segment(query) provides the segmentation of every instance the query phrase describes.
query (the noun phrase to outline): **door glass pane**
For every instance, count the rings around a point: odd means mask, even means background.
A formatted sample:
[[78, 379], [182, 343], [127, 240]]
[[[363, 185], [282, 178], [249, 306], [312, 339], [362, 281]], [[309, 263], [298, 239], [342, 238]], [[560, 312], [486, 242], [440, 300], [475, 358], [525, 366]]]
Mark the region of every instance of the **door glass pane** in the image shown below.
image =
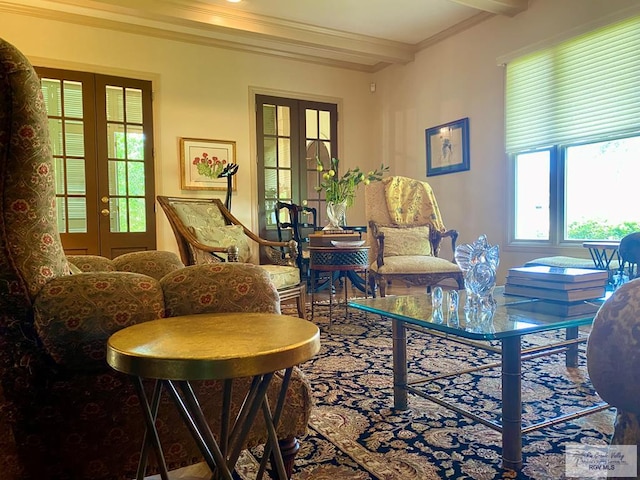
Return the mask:
[[276, 138], [272, 138], [266, 137], [268, 138], [264, 138], [264, 163], [265, 167], [276, 167], [277, 163], [277, 157]]
[[640, 137], [629, 138], [569, 147], [566, 149], [565, 200], [565, 235], [567, 240], [620, 240], [624, 235], [640, 230], [637, 197], [637, 176], [629, 172], [636, 172], [640, 147]]
[[55, 190], [56, 195], [64, 195], [65, 191], [65, 177], [64, 160], [60, 158], [54, 158]]
[[67, 159], [67, 194], [83, 195], [86, 194], [85, 173], [85, 164], [84, 159]]
[[278, 106], [278, 136], [290, 136], [290, 108], [286, 106]]
[[278, 141], [279, 148], [278, 151], [279, 160], [278, 165], [281, 168], [291, 168], [291, 144], [290, 139], [286, 138], [280, 138]]
[[110, 220], [110, 233], [123, 233], [128, 231], [128, 224], [127, 219], [128, 215], [127, 200], [126, 198], [112, 198], [109, 200]]
[[319, 139], [330, 140], [331, 136], [330, 125], [331, 127], [330, 118], [331, 120], [330, 112], [326, 111], [319, 111], [319, 123], [320, 121], [319, 130]]
[[306, 137], [312, 139], [318, 138], [318, 121], [317, 110], [305, 109], [306, 125]]
[[76, 156], [80, 157], [84, 156], [84, 126], [82, 121], [71, 120], [73, 121], [65, 120], [65, 138], [66, 156]]
[[292, 191], [291, 184], [291, 170], [284, 170], [280, 169], [279, 172], [279, 187], [278, 198], [285, 200], [290, 199], [292, 195], [291, 196]]
[[69, 218], [68, 217], [69, 233], [87, 233], [87, 222], [86, 197], [69, 197], [67, 199]]
[[123, 196], [127, 194], [127, 170], [127, 162], [123, 161], [109, 161], [109, 195], [114, 196], [122, 195]]
[[537, 152], [515, 155], [515, 173], [516, 177], [515, 188], [515, 207], [516, 213], [515, 238], [521, 240], [549, 240], [549, 214], [550, 156], [550, 151]]
[[106, 86], [106, 105], [107, 121], [118, 122], [125, 122], [124, 111], [124, 88], [115, 86]]
[[67, 233], [66, 221], [65, 208], [65, 198], [63, 197], [57, 196], [55, 200], [55, 206], [57, 214], [57, 222], [59, 233]]
[[41, 85], [43, 97], [47, 112], [49, 116], [59, 117], [62, 116], [62, 100], [61, 81], [56, 79], [51, 79], [43, 78], [41, 81]]
[[266, 135], [276, 135], [276, 107], [273, 105], [268, 105], [264, 104], [263, 107], [263, 133]]
[[62, 120], [58, 119], [49, 118], [48, 121], [49, 130], [52, 152], [53, 155], [60, 156], [64, 156], [64, 149]]
[[127, 143], [126, 147], [126, 158], [134, 160], [144, 160], [144, 136], [142, 126], [127, 125], [127, 134], [126, 139]]
[[128, 194], [134, 196], [145, 196], [145, 187], [144, 162], [137, 162], [129, 161], [128, 164]]
[[146, 204], [144, 198], [130, 198], [128, 203], [129, 207], [130, 230], [128, 231], [135, 232], [146, 232], [146, 216], [145, 212]]
[[143, 111], [142, 94], [142, 90], [138, 89], [128, 88], [126, 90], [126, 119], [127, 123], [134, 123], [143, 124]]
[[265, 199], [270, 199], [272, 200], [277, 198], [278, 189], [277, 188], [277, 170], [273, 169], [265, 169]]
[[109, 158], [126, 159], [125, 136], [125, 125], [111, 123], [107, 125], [107, 140], [108, 154]]
[[66, 80], [63, 82], [64, 86], [64, 116], [67, 118], [83, 119], [83, 107], [82, 84], [83, 83], [79, 82]]

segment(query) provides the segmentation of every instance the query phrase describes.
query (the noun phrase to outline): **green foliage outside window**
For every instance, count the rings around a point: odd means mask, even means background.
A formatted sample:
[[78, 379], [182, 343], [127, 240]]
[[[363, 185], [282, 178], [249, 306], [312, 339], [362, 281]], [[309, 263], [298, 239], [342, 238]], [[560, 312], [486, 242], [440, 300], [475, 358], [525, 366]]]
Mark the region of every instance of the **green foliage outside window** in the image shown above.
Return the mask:
[[603, 222], [594, 220], [590, 220], [582, 223], [575, 222], [570, 225], [568, 231], [569, 239], [576, 240], [618, 240], [631, 233], [640, 231], [640, 223], [636, 222], [626, 222], [616, 225], [608, 225], [606, 221]]

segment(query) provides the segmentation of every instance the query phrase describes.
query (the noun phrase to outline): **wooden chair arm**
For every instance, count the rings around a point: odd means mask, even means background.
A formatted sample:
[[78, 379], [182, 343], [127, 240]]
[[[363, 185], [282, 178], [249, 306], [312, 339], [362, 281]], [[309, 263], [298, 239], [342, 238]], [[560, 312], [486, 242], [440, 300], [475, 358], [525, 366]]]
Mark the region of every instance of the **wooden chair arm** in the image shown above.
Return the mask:
[[458, 236], [458, 230], [450, 229], [444, 232], [440, 232], [436, 230], [432, 230], [431, 235], [431, 240], [434, 252], [434, 256], [439, 256], [440, 246], [441, 248], [441, 243], [444, 238], [451, 238], [451, 248], [454, 255]]

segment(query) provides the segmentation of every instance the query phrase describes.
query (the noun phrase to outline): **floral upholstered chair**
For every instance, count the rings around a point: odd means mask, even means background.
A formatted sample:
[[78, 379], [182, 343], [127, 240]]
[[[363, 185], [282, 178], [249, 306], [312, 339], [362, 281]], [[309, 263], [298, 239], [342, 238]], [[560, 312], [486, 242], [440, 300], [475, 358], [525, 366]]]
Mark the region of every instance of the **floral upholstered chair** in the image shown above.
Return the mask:
[[[617, 409], [614, 433], [610, 443], [614, 445], [636, 445], [638, 459], [640, 456], [640, 279], [636, 279], [619, 287], [605, 302], [596, 314], [589, 337], [587, 347], [587, 363], [589, 376], [598, 394], [608, 403]], [[639, 469], [637, 478], [640, 478]]]
[[[158, 196], [158, 202], [166, 214], [175, 236], [180, 254], [185, 265], [194, 265], [228, 261], [228, 249], [236, 247], [238, 257], [232, 260], [247, 263], [255, 263], [268, 272], [280, 295], [280, 302], [295, 301], [299, 316], [306, 319], [306, 283], [301, 280], [300, 271], [296, 264], [298, 250], [295, 241], [271, 241], [259, 237], [241, 223], [222, 203], [219, 199], [193, 198]], [[255, 258], [252, 246], [257, 246], [260, 250], [257, 256], [265, 257], [264, 263]], [[283, 249], [289, 252], [289, 256], [283, 258]]]
[[[113, 332], [130, 325], [170, 315], [233, 311], [280, 312], [278, 294], [264, 271], [248, 264], [205, 265], [185, 268], [177, 255], [169, 252], [135, 252], [112, 260], [95, 256], [65, 257], [57, 228], [53, 161], [49, 146], [48, 122], [38, 78], [27, 59], [14, 47], [0, 38], [0, 418], [9, 425], [16, 454], [2, 459], [2, 479], [134, 479], [145, 426], [136, 392], [130, 379], [111, 369], [106, 362], [106, 341]], [[201, 461], [201, 455], [176, 409], [167, 397], [162, 399], [158, 415], [159, 431], [170, 470]], [[311, 407], [310, 388], [300, 371], [295, 371], [277, 436], [287, 445], [290, 463], [296, 450], [295, 438], [305, 434]], [[220, 427], [219, 413], [222, 403], [220, 382], [201, 382], [195, 386], [214, 432]], [[251, 445], [265, 442], [266, 430], [257, 422], [247, 441]], [[244, 389], [236, 388], [234, 402], [240, 403]], [[275, 391], [279, 382], [271, 382]]]
[[430, 186], [426, 183], [400, 176], [393, 176], [368, 184], [365, 189], [366, 215], [369, 226], [368, 233], [370, 248], [370, 258], [374, 260], [370, 267], [370, 284], [373, 292], [379, 290], [381, 296], [385, 296], [387, 282], [396, 280], [430, 287], [447, 279], [454, 280], [460, 289], [464, 288], [462, 271], [454, 262], [438, 257], [441, 241], [445, 238], [450, 238], [452, 250], [454, 252], [458, 232], [444, 227], [436, 201]]

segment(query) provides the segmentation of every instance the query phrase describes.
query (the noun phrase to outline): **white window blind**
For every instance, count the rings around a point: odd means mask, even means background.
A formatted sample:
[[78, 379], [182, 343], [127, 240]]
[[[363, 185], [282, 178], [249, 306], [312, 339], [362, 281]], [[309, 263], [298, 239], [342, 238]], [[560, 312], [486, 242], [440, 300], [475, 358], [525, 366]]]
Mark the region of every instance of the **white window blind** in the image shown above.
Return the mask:
[[506, 146], [509, 153], [539, 147], [577, 142], [581, 140], [615, 136], [640, 131], [640, 17], [634, 17], [580, 36], [544, 50], [515, 59], [507, 64], [506, 77]]

